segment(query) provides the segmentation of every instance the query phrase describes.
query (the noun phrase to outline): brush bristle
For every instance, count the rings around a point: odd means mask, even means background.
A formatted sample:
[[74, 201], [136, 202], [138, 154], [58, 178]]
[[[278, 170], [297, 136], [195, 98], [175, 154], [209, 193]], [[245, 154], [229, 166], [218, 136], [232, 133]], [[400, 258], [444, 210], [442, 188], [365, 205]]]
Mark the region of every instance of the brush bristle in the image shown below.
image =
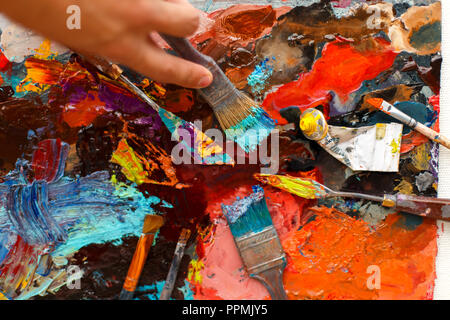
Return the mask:
[[144, 234], [152, 233], [156, 233], [159, 229], [164, 223], [164, 221], [163, 217], [155, 215], [146, 215], [144, 222], [143, 231]]
[[235, 141], [247, 152], [253, 151], [270, 133], [274, 129], [275, 125], [274, 121], [269, 116], [261, 107], [244, 93], [239, 92], [223, 102], [221, 107], [214, 108], [215, 114], [221, 126], [226, 133], [227, 137]]
[[264, 190], [259, 186], [254, 186], [253, 189], [254, 193], [249, 196], [242, 199], [239, 199], [231, 205], [222, 205], [222, 210], [228, 221], [232, 233], [234, 237], [239, 237], [249, 233], [253, 233], [258, 232], [273, 224], [266, 202], [264, 195]]
[[[226, 106], [214, 109], [215, 114], [222, 128], [225, 130], [238, 126], [241, 126], [244, 121], [251, 117], [261, 114], [268, 116], [261, 107], [257, 103], [244, 93], [239, 92], [226, 101]], [[245, 129], [249, 129], [254, 128], [254, 123], [250, 122], [251, 123], [246, 124]], [[269, 118], [270, 120], [268, 129], [272, 129], [274, 126], [273, 120]]]

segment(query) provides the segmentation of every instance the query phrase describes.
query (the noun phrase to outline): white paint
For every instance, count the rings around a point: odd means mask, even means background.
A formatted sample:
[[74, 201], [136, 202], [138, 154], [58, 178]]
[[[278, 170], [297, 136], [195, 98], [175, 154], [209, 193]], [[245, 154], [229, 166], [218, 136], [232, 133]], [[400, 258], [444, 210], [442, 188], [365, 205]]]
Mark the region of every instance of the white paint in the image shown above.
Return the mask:
[[[45, 39], [33, 32], [9, 21], [6, 17], [0, 16], [0, 27], [2, 31], [0, 42], [0, 46], [4, 54], [10, 62], [22, 63], [25, 57], [36, 54], [35, 50], [40, 47], [40, 46]], [[68, 49], [52, 41], [51, 46], [51, 50], [60, 54], [68, 52]]]
[[[396, 172], [399, 170], [401, 135], [403, 128], [403, 124], [394, 123], [384, 124], [355, 128], [332, 126], [330, 124], [328, 133], [326, 137], [318, 142], [324, 149], [334, 157], [349, 167], [354, 171]], [[379, 130], [384, 133], [377, 138], [377, 133]]]

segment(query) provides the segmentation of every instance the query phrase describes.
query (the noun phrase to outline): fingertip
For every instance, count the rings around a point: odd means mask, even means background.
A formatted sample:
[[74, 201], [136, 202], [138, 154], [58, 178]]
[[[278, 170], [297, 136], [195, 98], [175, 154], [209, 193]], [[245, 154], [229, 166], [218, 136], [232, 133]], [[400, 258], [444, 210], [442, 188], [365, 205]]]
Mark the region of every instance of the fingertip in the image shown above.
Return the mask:
[[213, 79], [213, 75], [208, 70], [208, 72], [201, 76], [199, 82], [198, 80], [197, 87], [199, 88], [203, 88], [207, 87], [212, 83]]

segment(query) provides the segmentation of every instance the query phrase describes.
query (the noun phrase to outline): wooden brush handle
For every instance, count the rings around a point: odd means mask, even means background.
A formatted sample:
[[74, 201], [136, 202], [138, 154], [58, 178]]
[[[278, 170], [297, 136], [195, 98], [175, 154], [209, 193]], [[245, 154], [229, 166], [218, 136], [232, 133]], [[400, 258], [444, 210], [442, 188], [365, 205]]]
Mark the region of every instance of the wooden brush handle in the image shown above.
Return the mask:
[[450, 140], [444, 136], [421, 123], [417, 123], [416, 127], [414, 129], [422, 134], [428, 138], [444, 146], [449, 149], [450, 149]]
[[406, 212], [417, 215], [434, 219], [450, 221], [450, 199], [445, 199], [426, 197], [414, 196], [402, 194], [398, 194], [396, 195], [385, 195], [383, 205], [387, 207], [394, 207], [400, 211]]
[[183, 257], [186, 244], [190, 236], [191, 232], [189, 229], [183, 229], [176, 247], [174, 257], [171, 264], [163, 289], [160, 296], [160, 300], [169, 300], [173, 290], [177, 276], [178, 271], [181, 261]]
[[176, 37], [160, 33], [161, 36], [178, 55], [182, 58], [201, 65], [207, 68], [212, 74], [214, 79], [211, 85], [206, 88], [199, 89], [199, 91], [211, 106], [214, 107], [218, 104], [231, 93], [237, 93], [237, 90], [225, 75], [216, 63], [212, 58], [201, 53], [193, 47], [191, 43], [187, 39]]
[[101, 71], [113, 79], [116, 80], [122, 75], [123, 71], [118, 65], [112, 63], [106, 59], [98, 56], [85, 56], [87, 55], [83, 56], [88, 62], [95, 66]]
[[152, 245], [154, 238], [154, 234], [146, 234], [140, 236], [134, 255], [129, 268], [128, 273], [123, 286], [123, 290], [133, 293], [136, 288], [144, 265], [150, 248]]

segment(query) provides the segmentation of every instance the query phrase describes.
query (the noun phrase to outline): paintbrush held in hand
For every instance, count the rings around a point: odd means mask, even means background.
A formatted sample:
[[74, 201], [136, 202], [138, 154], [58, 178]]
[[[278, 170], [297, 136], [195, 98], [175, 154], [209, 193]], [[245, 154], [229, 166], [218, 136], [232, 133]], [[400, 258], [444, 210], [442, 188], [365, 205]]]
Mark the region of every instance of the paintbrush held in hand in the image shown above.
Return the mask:
[[429, 128], [398, 109], [389, 103], [384, 100], [380, 98], [371, 98], [367, 100], [367, 104], [368, 103], [377, 109], [387, 114], [412, 128], [425, 136], [431, 140], [436, 142], [450, 149], [450, 140], [444, 136], [430, 128]]
[[[185, 145], [189, 153], [196, 163], [208, 165], [215, 164], [219, 165], [221, 164], [234, 165], [234, 161], [228, 154], [224, 152], [223, 148], [216, 143], [209, 137], [196, 127], [193, 123], [185, 121], [174, 114], [162, 108], [123, 74], [123, 70], [117, 65], [103, 58], [96, 56], [84, 56], [85, 59], [99, 70], [112, 79], [117, 81], [138, 97], [156, 111], [167, 128], [171, 133], [173, 138]], [[179, 134], [177, 129], [183, 129], [189, 131], [194, 137], [192, 145], [183, 139]]]
[[385, 207], [394, 208], [400, 211], [405, 212], [424, 217], [435, 219], [450, 221], [450, 199], [444, 199], [397, 194], [393, 195], [387, 194], [383, 196], [377, 196], [359, 193], [335, 191], [311, 179], [277, 175], [261, 174], [254, 174], [255, 179], [261, 182], [307, 199], [317, 199], [334, 197], [353, 198], [363, 199], [381, 203]]
[[187, 39], [161, 34], [161, 36], [182, 58], [204, 66], [210, 70], [214, 78], [212, 84], [206, 88], [198, 90], [212, 108], [219, 122], [227, 137], [233, 140], [243, 148], [247, 153], [253, 151], [270, 133], [275, 125], [273, 121], [263, 109], [254, 101], [246, 95], [238, 90], [230, 81], [212, 58], [201, 53], [195, 49]]
[[286, 300], [287, 296], [284, 289], [283, 282], [283, 272], [286, 265], [286, 260], [285, 255], [267, 207], [263, 189], [259, 186], [253, 186], [254, 193], [247, 197], [236, 201], [231, 205], [222, 205], [223, 212], [227, 219], [237, 247], [249, 276], [259, 280], [267, 289], [273, 300]]
[[146, 215], [144, 222], [143, 229], [142, 233], [140, 237], [132, 260], [119, 298], [121, 300], [130, 300], [133, 298], [134, 292], [136, 288], [148, 254], [149, 250], [153, 243], [154, 237], [156, 233], [160, 228], [163, 225], [164, 221], [161, 216], [151, 215]]

